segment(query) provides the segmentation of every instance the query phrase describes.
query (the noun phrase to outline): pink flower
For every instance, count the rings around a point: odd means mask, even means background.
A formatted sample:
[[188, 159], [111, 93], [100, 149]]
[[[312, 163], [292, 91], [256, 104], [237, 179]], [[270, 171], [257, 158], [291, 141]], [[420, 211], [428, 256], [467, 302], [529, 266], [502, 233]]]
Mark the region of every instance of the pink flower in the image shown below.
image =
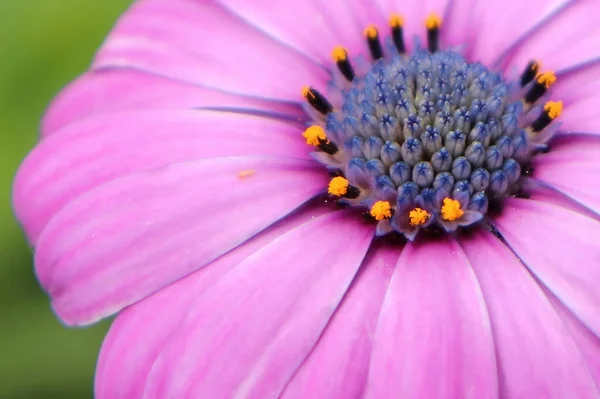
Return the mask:
[[41, 141], [22, 164], [14, 188], [14, 208], [35, 251], [36, 273], [58, 316], [68, 325], [85, 325], [119, 312], [100, 353], [95, 390], [98, 398], [235, 398], [593, 398], [600, 396], [600, 244], [599, 137], [600, 1], [360, 0], [306, 1], [238, 0], [140, 0], [119, 21], [87, 72], [57, 97], [43, 121]]

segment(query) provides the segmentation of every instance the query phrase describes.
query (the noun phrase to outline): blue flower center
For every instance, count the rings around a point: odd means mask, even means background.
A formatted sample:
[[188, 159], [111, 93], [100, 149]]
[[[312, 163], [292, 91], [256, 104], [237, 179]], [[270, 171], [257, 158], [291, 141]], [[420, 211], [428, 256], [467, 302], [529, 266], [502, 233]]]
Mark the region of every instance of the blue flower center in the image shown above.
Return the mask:
[[392, 33], [387, 43], [388, 53], [386, 57], [375, 27], [366, 28], [365, 34], [372, 59], [367, 70], [359, 76], [355, 71], [345, 50], [341, 47], [334, 49], [333, 56], [337, 66], [331, 86], [335, 87], [329, 94], [338, 98], [336, 108], [312, 86], [303, 91], [315, 123], [304, 132], [307, 142], [318, 149], [312, 154], [336, 175], [329, 185], [329, 193], [341, 202], [364, 209], [378, 223], [377, 232], [381, 235], [396, 231], [413, 240], [421, 230], [440, 227], [447, 232], [474, 225], [485, 218], [490, 204], [519, 193], [522, 187], [522, 173], [530, 163], [531, 157], [543, 147], [551, 133], [549, 126], [562, 110], [562, 103], [548, 102], [543, 106], [536, 103], [547, 96], [547, 90], [556, 78], [552, 73], [538, 74], [539, 65], [534, 62], [527, 66], [519, 81], [511, 82], [477, 62], [470, 63], [456, 51], [438, 51], [438, 37], [441, 20], [430, 17], [427, 22], [428, 34], [428, 49], [417, 48], [412, 54], [406, 55], [403, 38], [396, 19], [391, 19]]

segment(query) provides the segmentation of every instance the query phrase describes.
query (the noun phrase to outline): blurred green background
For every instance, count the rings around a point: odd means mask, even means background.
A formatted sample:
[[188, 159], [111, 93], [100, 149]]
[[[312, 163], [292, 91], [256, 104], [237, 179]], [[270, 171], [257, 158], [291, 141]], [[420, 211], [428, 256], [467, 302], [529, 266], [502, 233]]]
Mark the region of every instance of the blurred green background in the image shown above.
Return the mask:
[[36, 143], [39, 121], [47, 105], [58, 91], [87, 67], [94, 53], [120, 13], [127, 8], [130, 0], [0, 0], [0, 187], [1, 191], [0, 214], [0, 399], [91, 398], [96, 357], [103, 337], [108, 327], [107, 322], [85, 329], [69, 329], [60, 324], [51, 312], [48, 299], [39, 287], [33, 273], [31, 252], [11, 212], [11, 182], [19, 163]]

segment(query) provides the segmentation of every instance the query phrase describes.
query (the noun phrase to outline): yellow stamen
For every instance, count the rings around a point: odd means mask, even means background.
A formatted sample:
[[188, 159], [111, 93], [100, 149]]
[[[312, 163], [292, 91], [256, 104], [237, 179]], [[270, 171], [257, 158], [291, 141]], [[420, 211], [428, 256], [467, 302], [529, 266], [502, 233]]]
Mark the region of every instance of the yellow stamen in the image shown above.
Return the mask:
[[401, 15], [397, 14], [392, 14], [389, 20], [389, 23], [390, 27], [395, 28], [399, 28], [403, 26], [404, 24], [404, 19]]
[[385, 219], [392, 217], [391, 206], [388, 201], [377, 201], [371, 208], [370, 213], [375, 219], [379, 221]]
[[309, 86], [305, 86], [304, 88], [303, 86], [302, 93], [303, 97], [307, 99], [314, 99], [314, 95], [311, 91]]
[[244, 179], [253, 176], [256, 172], [257, 171], [253, 170], [249, 169], [251, 170], [243, 170], [238, 173], [238, 177], [242, 179]]
[[409, 212], [409, 219], [410, 225], [414, 226], [418, 226], [422, 225], [427, 222], [430, 216], [430, 214], [425, 210], [417, 207]]
[[443, 205], [441, 209], [442, 219], [449, 221], [455, 221], [463, 216], [464, 212], [461, 208], [460, 202], [456, 200], [449, 198], [445, 198], [443, 201]]
[[560, 116], [562, 112], [563, 108], [563, 102], [561, 101], [556, 102], [552, 101], [550, 101], [545, 104], [544, 109], [548, 114], [549, 117], [553, 120]]
[[321, 126], [314, 125], [309, 127], [304, 131], [302, 135], [306, 139], [306, 143], [315, 147], [322, 143], [322, 142], [329, 143], [329, 140], [328, 140], [324, 130]]
[[425, 22], [426, 28], [429, 29], [433, 29], [440, 28], [442, 21], [441, 17], [434, 13], [431, 13], [427, 18]]
[[328, 193], [335, 196], [341, 196], [345, 195], [348, 191], [349, 181], [343, 177], [339, 176], [333, 178], [330, 182], [328, 188]]
[[344, 47], [340, 46], [335, 46], [332, 52], [332, 57], [335, 62], [344, 61], [348, 58], [346, 49]]
[[537, 77], [537, 81], [539, 84], [543, 84], [546, 88], [549, 88], [556, 80], [557, 79], [554, 73], [550, 71], [551, 72], [546, 72], [542, 74], [541, 74]]
[[370, 25], [364, 30], [364, 34], [367, 38], [371, 39], [375, 39], [376, 37], [377, 39], [378, 33], [377, 29], [375, 25]]

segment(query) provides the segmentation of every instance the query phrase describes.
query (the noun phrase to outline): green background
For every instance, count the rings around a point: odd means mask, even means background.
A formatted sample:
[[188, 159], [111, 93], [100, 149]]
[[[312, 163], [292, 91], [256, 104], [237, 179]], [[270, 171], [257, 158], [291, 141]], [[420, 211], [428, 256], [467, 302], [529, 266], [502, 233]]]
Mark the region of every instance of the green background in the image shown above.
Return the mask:
[[117, 18], [126, 8], [131, 1], [125, 0], [0, 0], [0, 276], [0, 399], [91, 398], [96, 357], [103, 337], [108, 327], [107, 322], [85, 329], [70, 329], [61, 325], [50, 310], [49, 301], [38, 285], [33, 273], [32, 254], [12, 214], [11, 205], [11, 189], [12, 179], [19, 164], [37, 140], [39, 122], [46, 106], [61, 88], [87, 68], [94, 53]]

